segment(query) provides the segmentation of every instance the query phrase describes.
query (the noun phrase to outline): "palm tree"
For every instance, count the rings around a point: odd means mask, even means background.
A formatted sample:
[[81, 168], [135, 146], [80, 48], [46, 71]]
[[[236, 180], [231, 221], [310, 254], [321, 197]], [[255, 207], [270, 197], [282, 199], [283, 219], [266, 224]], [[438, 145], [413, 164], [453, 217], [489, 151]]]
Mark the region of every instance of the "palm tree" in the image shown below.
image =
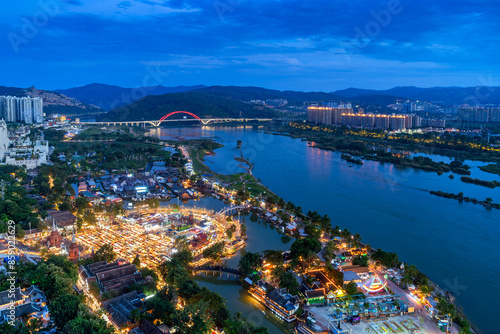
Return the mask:
[[324, 253], [324, 255], [325, 259], [330, 260], [334, 258], [335, 256], [335, 252], [339, 250], [337, 245], [332, 241], [328, 241], [325, 246]]
[[351, 237], [351, 232], [347, 229], [346, 228], [341, 232], [340, 236], [346, 241]]
[[311, 261], [315, 260], [317, 258], [317, 254], [312, 251], [308, 251], [304, 258], [304, 259], [307, 263], [307, 266], [310, 267], [311, 265]]
[[432, 286], [430, 284], [430, 280], [429, 282], [428, 278], [424, 277], [420, 282], [419, 287], [420, 290], [423, 295], [427, 297], [428, 296], [430, 295], [433, 290]]
[[405, 274], [407, 274], [413, 279], [415, 279], [417, 276], [419, 272], [415, 265], [409, 265], [405, 270]]
[[402, 283], [406, 286], [408, 287], [411, 284], [413, 284], [413, 280], [411, 276], [407, 273], [402, 277], [401, 282]]
[[356, 248], [358, 247], [360, 242], [361, 242], [361, 237], [359, 233], [356, 233], [356, 234], [352, 236], [354, 237], [352, 239], [354, 244]]

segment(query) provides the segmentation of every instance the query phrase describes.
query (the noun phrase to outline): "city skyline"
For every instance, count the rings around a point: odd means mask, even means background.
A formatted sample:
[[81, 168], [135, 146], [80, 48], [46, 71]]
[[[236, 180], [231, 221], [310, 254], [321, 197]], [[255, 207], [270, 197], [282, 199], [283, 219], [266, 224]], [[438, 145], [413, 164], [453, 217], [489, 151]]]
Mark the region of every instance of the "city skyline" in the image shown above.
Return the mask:
[[[358, 0], [343, 4], [321, 1], [312, 3], [252, 2], [217, 0], [209, 2], [199, 1], [97, 1], [57, 0], [29, 1], [19, 4], [2, 5], [6, 19], [0, 27], [4, 36], [0, 45], [2, 62], [10, 65], [4, 69], [2, 85], [24, 87], [34, 86], [49, 89], [69, 88], [96, 82], [127, 87], [150, 85], [176, 86], [197, 84], [255, 86], [284, 90], [289, 89], [305, 91], [332, 91], [349, 87], [383, 89], [399, 86], [433, 87], [438, 86], [495, 86], [498, 66], [494, 61], [498, 46], [494, 43], [498, 22], [499, 5], [488, 1], [470, 2], [379, 1], [368, 6]], [[146, 78], [154, 72], [153, 81]]]

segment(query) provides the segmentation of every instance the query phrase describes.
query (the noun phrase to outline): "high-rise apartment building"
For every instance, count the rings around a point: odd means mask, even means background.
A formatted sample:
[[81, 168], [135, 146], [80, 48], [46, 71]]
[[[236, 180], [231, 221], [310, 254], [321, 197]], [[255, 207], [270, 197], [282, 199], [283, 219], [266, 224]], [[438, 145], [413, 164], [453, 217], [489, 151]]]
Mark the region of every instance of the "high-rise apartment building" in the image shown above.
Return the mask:
[[307, 116], [307, 120], [312, 123], [330, 125], [343, 125], [351, 127], [355, 127], [371, 129], [381, 129], [402, 130], [422, 127], [422, 118], [416, 115], [412, 114], [387, 115], [383, 114], [364, 114], [364, 110], [362, 108], [358, 109], [358, 113], [354, 113], [352, 108], [344, 108], [351, 105], [349, 104], [337, 104], [334, 106], [312, 106], [308, 108]]
[[4, 158], [4, 154], [7, 150], [9, 146], [10, 142], [9, 138], [8, 137], [8, 131], [6, 122], [4, 120], [0, 120], [0, 162], [2, 162]]
[[39, 123], [43, 122], [43, 99], [39, 97], [22, 97], [4, 96], [0, 96], [0, 118], [5, 120], [7, 122], [23, 122], [27, 124]]
[[353, 111], [350, 104], [343, 104], [331, 103], [330, 102], [331, 106], [312, 106], [308, 107], [307, 116], [307, 121], [314, 123], [330, 125], [337, 125], [342, 124], [342, 114], [347, 113], [352, 113]]
[[493, 122], [500, 122], [500, 108], [472, 107], [466, 107], [458, 109], [458, 114], [461, 120], [475, 122], [482, 122], [486, 123]]

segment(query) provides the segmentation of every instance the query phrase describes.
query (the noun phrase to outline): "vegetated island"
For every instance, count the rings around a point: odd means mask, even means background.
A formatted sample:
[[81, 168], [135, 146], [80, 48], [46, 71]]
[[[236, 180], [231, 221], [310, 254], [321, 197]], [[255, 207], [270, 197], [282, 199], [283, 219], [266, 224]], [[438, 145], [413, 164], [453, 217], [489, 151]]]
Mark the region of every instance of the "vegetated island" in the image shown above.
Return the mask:
[[371, 155], [367, 154], [363, 156], [364, 159], [386, 163], [391, 163], [400, 166], [415, 168], [431, 172], [436, 172], [439, 174], [450, 172], [462, 175], [470, 175], [470, 166], [466, 165], [459, 161], [454, 161], [448, 164], [443, 162], [434, 162], [431, 158], [419, 156], [411, 158], [397, 155], [380, 150]]
[[472, 198], [464, 196], [462, 192], [456, 194], [439, 191], [430, 191], [430, 194], [435, 195], [441, 197], [458, 200], [460, 202], [471, 202], [475, 204], [479, 204], [489, 209], [493, 208], [500, 209], [500, 204], [495, 203], [494, 204], [492, 199], [491, 198], [487, 198], [483, 201], [481, 201], [475, 198]]
[[491, 164], [484, 166], [480, 166], [479, 169], [485, 172], [486, 172], [494, 174], [500, 175], [500, 165], [498, 164]]
[[342, 154], [341, 157], [342, 159], [347, 161], [348, 162], [356, 164], [363, 165], [363, 163], [361, 159], [358, 159], [354, 158], [350, 155], [346, 154]]
[[[321, 250], [320, 237], [324, 232], [330, 240], [337, 236], [347, 241], [357, 243], [366, 249], [366, 256], [359, 255], [353, 259], [353, 265], [367, 266], [369, 258], [377, 264], [388, 268], [399, 267], [401, 264], [396, 253], [386, 252], [380, 249], [372, 250], [370, 246], [361, 244], [361, 236], [357, 234], [352, 235], [347, 229], [341, 230], [338, 226], [332, 227], [330, 218], [326, 215], [322, 216], [316, 211], [304, 214], [301, 207], [285, 201], [260, 184], [265, 193], [262, 198], [263, 204], [255, 197], [251, 200], [253, 208], [250, 220], [255, 222], [257, 218], [256, 213], [275, 226], [281, 229], [291, 221], [291, 215], [293, 215], [298, 226], [290, 235], [296, 238], [290, 249], [291, 262], [288, 266], [306, 271], [311, 265], [315, 267], [314, 255]], [[277, 254], [276, 264], [279, 268], [273, 275], [279, 275], [279, 288], [286, 288], [294, 293], [298, 292], [299, 286], [293, 275], [285, 269], [287, 265], [282, 263], [282, 251], [266, 250], [262, 254], [248, 252], [239, 260], [238, 269], [253, 282], [262, 279], [260, 275], [254, 274], [258, 269], [260, 256], [263, 256], [268, 263], [272, 263]], [[192, 145], [188, 151], [196, 157], [191, 156], [195, 172], [211, 173], [211, 178], [216, 178], [220, 181], [219, 177], [229, 183], [223, 188], [237, 191], [234, 197], [235, 204], [241, 203], [248, 200], [253, 191], [250, 187], [245, 187], [239, 188], [240, 184], [237, 180], [245, 181], [249, 178], [255, 179], [252, 175], [246, 174], [229, 175], [225, 176], [214, 172], [201, 161], [194, 163], [194, 158], [198, 159], [204, 154]], [[460, 310], [450, 301], [444, 297], [440, 297], [438, 303], [438, 309], [452, 314], [453, 320], [466, 332], [470, 332], [470, 324]], [[438, 286], [431, 282], [426, 276], [413, 266], [411, 266], [417, 274], [413, 276], [405, 272], [405, 281], [418, 285], [419, 290], [428, 293], [435, 289], [439, 290]], [[342, 285], [343, 278], [341, 273], [330, 264], [324, 267], [326, 273], [336, 282]], [[330, 262], [334, 257], [336, 247], [333, 241], [328, 241], [325, 247], [324, 256]], [[261, 211], [266, 212], [274, 212], [280, 220], [267, 220]], [[303, 228], [305, 236], [299, 234], [299, 227]], [[309, 254], [306, 260], [301, 258], [301, 254]], [[354, 288], [350, 294], [356, 294], [358, 289]], [[296, 315], [301, 315], [300, 308]], [[262, 190], [259, 195], [263, 195]], [[264, 204], [264, 209], [260, 208]]]
[[480, 179], [463, 176], [462, 178], [461, 176], [461, 181], [465, 183], [475, 184], [477, 185], [484, 186], [490, 188], [500, 187], [500, 182], [498, 181], [492, 181], [480, 180]]
[[350, 153], [349, 151], [356, 151], [363, 155], [371, 152], [376, 148], [387, 148], [412, 151], [421, 151], [431, 154], [445, 155], [462, 160], [473, 160], [491, 162], [500, 162], [500, 148], [491, 146], [485, 141], [479, 138], [472, 138], [458, 134], [431, 132], [419, 134], [392, 133], [381, 130], [373, 130], [350, 128], [343, 126], [329, 126], [298, 122], [292, 122], [269, 130], [280, 132], [292, 137], [314, 142], [314, 146], [319, 148]]

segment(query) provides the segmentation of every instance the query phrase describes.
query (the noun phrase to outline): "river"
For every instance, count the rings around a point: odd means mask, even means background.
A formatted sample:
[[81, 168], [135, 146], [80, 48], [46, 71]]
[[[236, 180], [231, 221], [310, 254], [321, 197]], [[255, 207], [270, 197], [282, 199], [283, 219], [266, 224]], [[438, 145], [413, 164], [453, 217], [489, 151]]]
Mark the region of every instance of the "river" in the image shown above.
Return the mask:
[[[217, 292], [227, 300], [227, 304], [231, 313], [240, 312], [248, 319], [258, 326], [266, 326], [271, 334], [291, 333], [293, 326], [285, 324], [268, 310], [259, 304], [247, 293], [245, 288], [237, 281], [223, 281], [216, 278], [204, 277], [195, 276], [200, 286], [204, 286], [213, 291]], [[232, 268], [237, 268], [241, 256], [246, 252], [261, 252], [268, 249], [277, 249], [285, 251], [289, 249], [293, 239], [281, 234], [271, 225], [260, 219], [255, 222], [251, 222], [249, 215], [242, 215], [238, 218], [246, 225], [248, 239], [244, 247], [238, 251], [228, 259], [224, 260], [225, 264]], [[181, 205], [191, 207], [189, 206], [204, 207], [216, 211], [228, 206], [221, 201], [213, 198], [205, 198], [195, 201], [190, 201]]]
[[[500, 190], [461, 182], [458, 174], [452, 181], [448, 176], [409, 168], [398, 168], [393, 165], [367, 161], [362, 165], [352, 165], [340, 158], [340, 153], [317, 149], [300, 140], [284, 136], [267, 134], [249, 127], [207, 127], [165, 128], [152, 130], [150, 134], [163, 139], [182, 138], [213, 138], [226, 146], [216, 150], [215, 156], [206, 156], [206, 164], [215, 171], [226, 175], [242, 171], [232, 157], [240, 153], [235, 150], [237, 140], [241, 140], [243, 153], [254, 165], [253, 174], [274, 192], [286, 201], [291, 201], [302, 207], [304, 212], [314, 210], [330, 216], [333, 224], [362, 235], [363, 241], [376, 248], [397, 252], [401, 261], [415, 265], [441, 287], [453, 293], [476, 329], [483, 333], [495, 333], [500, 326], [500, 318], [496, 316], [500, 294], [496, 281], [500, 275], [500, 268], [497, 264], [497, 257], [500, 252], [500, 210], [487, 210], [482, 206], [429, 195], [429, 189], [455, 193], [462, 192], [467, 196], [483, 200], [489, 197], [496, 203], [500, 203]], [[477, 169], [486, 163], [465, 161], [471, 167], [472, 177], [487, 180], [496, 180], [500, 178]], [[446, 157], [426, 155], [437, 161], [449, 161]], [[279, 246], [278, 242], [272, 247], [266, 245], [265, 249]]]

